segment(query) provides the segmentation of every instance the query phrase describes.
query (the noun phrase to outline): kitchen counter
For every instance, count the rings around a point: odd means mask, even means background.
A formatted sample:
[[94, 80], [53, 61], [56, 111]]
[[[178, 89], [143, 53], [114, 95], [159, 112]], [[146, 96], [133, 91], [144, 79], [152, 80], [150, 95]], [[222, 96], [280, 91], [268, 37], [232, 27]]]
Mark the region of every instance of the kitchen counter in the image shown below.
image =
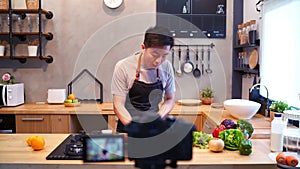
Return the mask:
[[[108, 123], [109, 128], [114, 129], [116, 125], [116, 119], [115, 115], [113, 111], [113, 104], [111, 103], [94, 104], [88, 103], [83, 103], [78, 107], [66, 107], [62, 104], [43, 104], [27, 103], [22, 105], [14, 107], [4, 107], [0, 108], [0, 114], [10, 114], [23, 115], [40, 115], [44, 118], [46, 117], [41, 115], [81, 115], [79, 114], [88, 115], [92, 115], [99, 114], [108, 115]], [[208, 131], [211, 131], [211, 126], [215, 126], [225, 119], [230, 119], [237, 120], [229, 114], [226, 110], [215, 108], [213, 108], [209, 105], [189, 106], [181, 105], [176, 103], [170, 114], [187, 119], [193, 122], [200, 121], [197, 119], [197, 115], [202, 115], [200, 124], [204, 124], [202, 129], [206, 129], [206, 125], [209, 127]], [[253, 125], [255, 129], [253, 136], [255, 138], [270, 138], [270, 123], [269, 119], [259, 114], [257, 114], [249, 120]], [[76, 130], [70, 129], [68, 133]], [[208, 122], [211, 125], [207, 125]]]
[[[134, 162], [127, 160], [123, 162], [88, 163], [85, 163], [80, 160], [46, 160], [46, 156], [64, 140], [69, 134], [35, 134], [37, 135], [41, 135], [45, 138], [46, 142], [45, 148], [40, 151], [33, 151], [26, 143], [25, 139], [32, 134], [0, 134], [0, 168], [12, 169], [19, 168], [28, 168], [33, 169], [37, 168], [41, 169], [56, 168], [62, 169], [79, 168], [103, 168], [107, 169], [114, 168], [126, 169], [127, 168], [133, 168]], [[178, 161], [178, 168], [203, 168], [207, 169], [211, 168], [216, 169], [220, 168], [225, 169], [238, 169], [240, 168], [245, 169], [276, 168], [276, 163], [268, 157], [270, 151], [268, 139], [252, 139], [253, 147], [253, 153], [249, 156], [241, 156], [238, 151], [231, 151], [225, 150], [220, 153], [214, 153], [208, 150], [202, 150], [195, 147], [193, 150], [193, 159], [190, 161]]]

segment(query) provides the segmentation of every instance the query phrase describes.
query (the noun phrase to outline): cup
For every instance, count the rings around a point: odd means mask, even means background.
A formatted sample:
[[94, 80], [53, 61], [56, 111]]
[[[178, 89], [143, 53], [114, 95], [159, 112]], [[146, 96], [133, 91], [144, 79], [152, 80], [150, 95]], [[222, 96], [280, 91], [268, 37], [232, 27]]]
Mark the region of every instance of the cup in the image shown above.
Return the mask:
[[5, 46], [1, 45], [0, 46], [0, 56], [4, 56]]
[[37, 56], [37, 52], [38, 46], [28, 46], [28, 52], [29, 56]]

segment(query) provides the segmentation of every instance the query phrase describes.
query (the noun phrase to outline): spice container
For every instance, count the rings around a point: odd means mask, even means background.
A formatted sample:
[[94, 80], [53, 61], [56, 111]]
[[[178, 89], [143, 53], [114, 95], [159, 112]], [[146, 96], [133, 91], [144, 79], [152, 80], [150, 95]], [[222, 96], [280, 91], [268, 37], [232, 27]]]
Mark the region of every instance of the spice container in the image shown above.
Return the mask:
[[243, 29], [242, 24], [238, 24], [237, 37], [237, 45], [241, 45], [242, 31], [242, 27]]
[[256, 31], [257, 27], [256, 24], [256, 20], [251, 20], [250, 23], [250, 30], [248, 34], [248, 43], [251, 44], [255, 44], [256, 42]]

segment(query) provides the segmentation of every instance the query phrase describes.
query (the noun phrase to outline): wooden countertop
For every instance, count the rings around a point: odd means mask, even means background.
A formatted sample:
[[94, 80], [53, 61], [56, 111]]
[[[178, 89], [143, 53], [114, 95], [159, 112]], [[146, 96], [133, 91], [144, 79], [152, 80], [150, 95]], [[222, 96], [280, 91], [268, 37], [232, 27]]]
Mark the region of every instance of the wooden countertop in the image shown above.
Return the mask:
[[[28, 103], [21, 105], [13, 107], [4, 107], [0, 108], [0, 113], [11, 114], [26, 114], [30, 113], [37, 114], [35, 113], [44, 114], [70, 114], [85, 113], [83, 114], [89, 113], [93, 114], [101, 112], [103, 114], [114, 114], [113, 109], [113, 104], [110, 102], [100, 104], [96, 103], [81, 103], [80, 106], [76, 107], [66, 107], [62, 104], [46, 104], [48, 103], [42, 104]], [[199, 112], [208, 111], [210, 110], [210, 106], [208, 105], [192, 106], [184, 106], [177, 104], [176, 103], [172, 111], [173, 114], [182, 114], [180, 113], [189, 114], [198, 114]]]
[[[50, 168], [93, 168], [97, 167], [106, 168], [134, 168], [132, 161], [117, 162], [95, 163], [85, 163], [80, 160], [46, 160], [46, 156], [56, 148], [69, 134], [34, 134], [37, 135], [41, 135], [45, 138], [46, 142], [45, 148], [40, 151], [33, 151], [26, 143], [25, 139], [32, 134], [0, 134], [0, 168]], [[252, 139], [253, 147], [253, 153], [249, 156], [241, 156], [238, 151], [231, 151], [225, 150], [220, 153], [214, 153], [208, 150], [202, 150], [195, 147], [193, 150], [193, 159], [190, 161], [178, 161], [179, 168], [218, 168], [227, 169], [235, 168], [233, 169], [241, 168], [245, 169], [256, 168], [276, 168], [276, 163], [267, 156], [270, 152], [269, 144], [269, 140], [265, 139]]]
[[[43, 104], [27, 103], [22, 105], [14, 107], [4, 107], [0, 108], [0, 114], [97, 114], [114, 115], [113, 108], [113, 104], [111, 103], [94, 104], [88, 103], [84, 103], [77, 107], [66, 107], [62, 104]], [[194, 115], [203, 114], [206, 118], [211, 120], [216, 124], [220, 124], [221, 121], [228, 118], [230, 119], [237, 120], [229, 114], [226, 110], [213, 108], [209, 105], [190, 106], [186, 106], [176, 103], [170, 114], [179, 116], [182, 115]], [[259, 114], [257, 114], [249, 120], [253, 125], [254, 129], [255, 127], [254, 136], [256, 138], [270, 138], [270, 123], [269, 119]]]

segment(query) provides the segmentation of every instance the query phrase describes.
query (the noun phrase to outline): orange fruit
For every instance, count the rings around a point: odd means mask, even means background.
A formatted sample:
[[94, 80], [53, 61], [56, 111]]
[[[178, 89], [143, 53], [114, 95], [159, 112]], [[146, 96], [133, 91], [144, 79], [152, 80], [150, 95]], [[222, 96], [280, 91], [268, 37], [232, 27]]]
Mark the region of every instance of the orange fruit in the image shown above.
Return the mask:
[[31, 140], [31, 147], [35, 150], [39, 150], [43, 149], [45, 145], [45, 141], [43, 137], [41, 136], [34, 136]]
[[31, 146], [31, 142], [32, 138], [36, 137], [35, 136], [31, 136], [27, 138], [26, 139], [26, 143], [29, 145], [27, 146]]
[[69, 94], [68, 97], [69, 100], [72, 100], [76, 99], [75, 95], [73, 94]]

